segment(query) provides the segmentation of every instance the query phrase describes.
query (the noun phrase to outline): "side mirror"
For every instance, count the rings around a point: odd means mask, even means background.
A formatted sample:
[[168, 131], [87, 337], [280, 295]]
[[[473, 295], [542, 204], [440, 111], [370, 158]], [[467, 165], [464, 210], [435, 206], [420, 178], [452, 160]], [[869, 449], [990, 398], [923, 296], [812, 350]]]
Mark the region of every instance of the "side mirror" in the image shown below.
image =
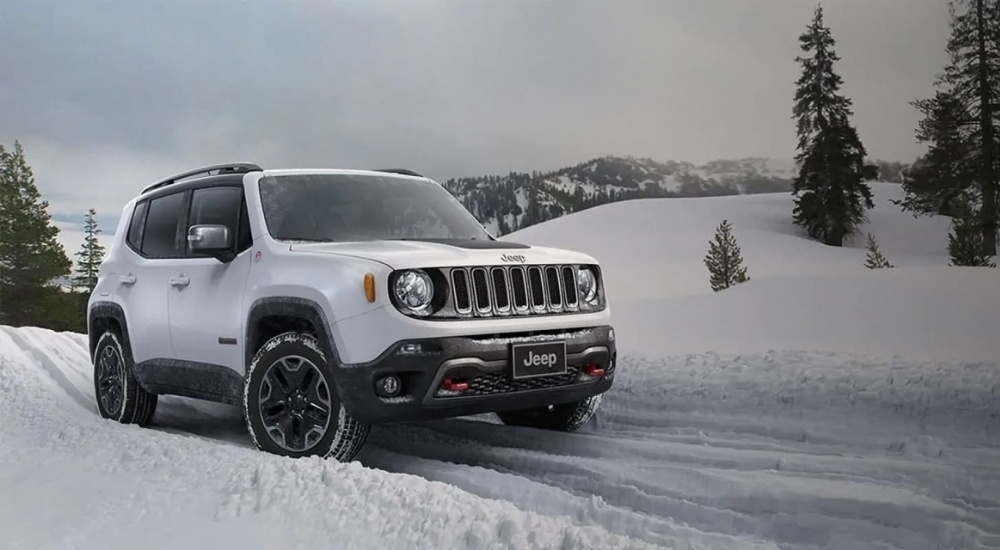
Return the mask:
[[232, 237], [227, 227], [223, 225], [194, 225], [189, 228], [187, 239], [191, 250], [201, 256], [215, 257], [221, 261], [230, 261], [233, 250]]

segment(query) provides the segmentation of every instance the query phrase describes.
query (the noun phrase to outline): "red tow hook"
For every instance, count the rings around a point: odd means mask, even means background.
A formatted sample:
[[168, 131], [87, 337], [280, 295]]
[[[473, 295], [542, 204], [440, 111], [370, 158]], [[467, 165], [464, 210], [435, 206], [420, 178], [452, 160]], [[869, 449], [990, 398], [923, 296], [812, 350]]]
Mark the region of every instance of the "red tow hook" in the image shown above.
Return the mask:
[[459, 392], [468, 390], [468, 382], [456, 382], [449, 378], [445, 378], [442, 383], [442, 387], [446, 390], [451, 391], [459, 391]]
[[602, 377], [605, 373], [605, 369], [597, 367], [597, 364], [592, 363], [586, 365], [584, 371], [588, 375], [594, 377]]

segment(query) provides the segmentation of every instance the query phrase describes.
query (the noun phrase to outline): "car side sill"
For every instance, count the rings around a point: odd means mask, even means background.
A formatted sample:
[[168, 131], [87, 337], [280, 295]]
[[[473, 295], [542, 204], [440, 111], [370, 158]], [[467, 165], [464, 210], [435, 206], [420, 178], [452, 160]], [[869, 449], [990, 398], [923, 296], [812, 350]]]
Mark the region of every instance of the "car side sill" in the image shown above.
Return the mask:
[[161, 395], [173, 395], [205, 400], [232, 405], [241, 405], [243, 400], [244, 378], [237, 372], [224, 366], [164, 358], [154, 358], [134, 365], [133, 372], [140, 385], [148, 392]]

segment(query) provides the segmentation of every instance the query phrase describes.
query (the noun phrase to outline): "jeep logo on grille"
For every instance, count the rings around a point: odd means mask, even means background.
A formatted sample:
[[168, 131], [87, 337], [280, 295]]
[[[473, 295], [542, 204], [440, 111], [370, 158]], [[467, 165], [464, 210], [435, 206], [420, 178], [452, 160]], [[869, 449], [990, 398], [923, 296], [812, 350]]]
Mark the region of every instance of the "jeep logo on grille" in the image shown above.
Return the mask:
[[555, 353], [542, 354], [540, 355], [533, 352], [529, 351], [523, 363], [526, 366], [545, 366], [552, 368], [556, 365], [558, 357]]
[[504, 254], [500, 257], [503, 262], [518, 263], [526, 263], [526, 258], [522, 255], [512, 255]]

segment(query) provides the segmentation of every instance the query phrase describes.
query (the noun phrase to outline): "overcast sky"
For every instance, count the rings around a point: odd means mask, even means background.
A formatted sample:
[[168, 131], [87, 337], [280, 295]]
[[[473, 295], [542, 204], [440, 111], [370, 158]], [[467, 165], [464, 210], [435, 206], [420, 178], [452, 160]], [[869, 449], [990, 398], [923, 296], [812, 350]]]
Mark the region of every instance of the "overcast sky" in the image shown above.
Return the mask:
[[[553, 169], [611, 153], [694, 161], [749, 156], [792, 157], [796, 140], [791, 114], [799, 36], [809, 22], [816, 2], [800, 0], [409, 0], [193, 1], [96, 1], [6, 0], [0, 8], [0, 142], [7, 146], [20, 139], [53, 215], [64, 221], [79, 219], [89, 206], [97, 208], [106, 231], [112, 232], [124, 202], [145, 184], [176, 171], [221, 161], [248, 160], [270, 167], [409, 167], [441, 180], [457, 176]], [[855, 101], [855, 122], [872, 157], [910, 161], [922, 151], [913, 138], [918, 115], [908, 102], [931, 93], [932, 81], [946, 59], [943, 48], [949, 30], [945, 0], [827, 0], [823, 5], [842, 60], [836, 68], [845, 79], [845, 93]]]

